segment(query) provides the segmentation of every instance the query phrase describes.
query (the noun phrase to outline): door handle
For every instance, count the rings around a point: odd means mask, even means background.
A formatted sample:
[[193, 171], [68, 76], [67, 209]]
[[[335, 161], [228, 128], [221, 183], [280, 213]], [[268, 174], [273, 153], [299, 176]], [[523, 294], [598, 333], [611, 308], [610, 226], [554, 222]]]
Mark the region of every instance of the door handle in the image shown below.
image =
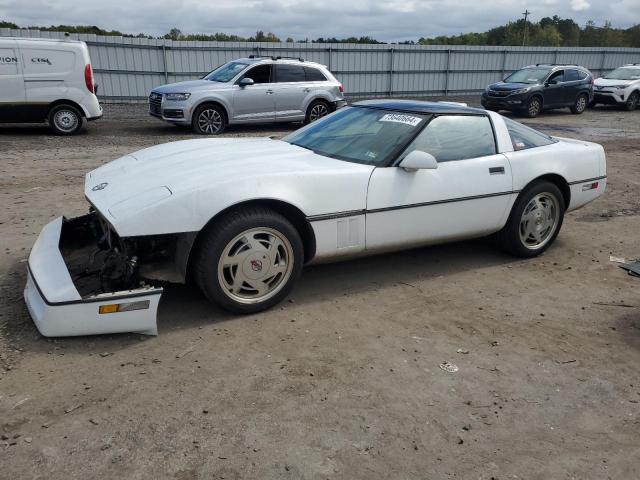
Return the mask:
[[311, 91], [311, 89], [309, 88], [305, 88], [304, 91], [305, 92], [307, 93]]
[[490, 175], [504, 175], [505, 173], [505, 168], [503, 167], [490, 167], [489, 170]]
[[268, 90], [267, 89], [266, 94], [271, 95], [269, 94], [273, 94], [273, 90]]

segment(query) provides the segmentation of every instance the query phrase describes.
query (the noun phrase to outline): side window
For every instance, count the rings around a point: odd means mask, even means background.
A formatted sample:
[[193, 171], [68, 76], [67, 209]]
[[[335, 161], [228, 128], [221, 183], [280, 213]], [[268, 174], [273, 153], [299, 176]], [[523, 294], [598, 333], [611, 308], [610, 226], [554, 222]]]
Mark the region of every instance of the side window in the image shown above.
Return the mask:
[[580, 72], [574, 69], [570, 69], [566, 71], [565, 76], [565, 81], [569, 82], [573, 81], [577, 81], [580, 80]]
[[305, 71], [303, 67], [299, 65], [281, 64], [276, 64], [276, 80], [278, 83], [291, 82], [305, 82]]
[[309, 67], [304, 67], [306, 81], [325, 81], [327, 80], [323, 73], [319, 70], [315, 68]]
[[440, 162], [468, 159], [492, 155], [496, 153], [495, 139], [491, 122], [487, 116], [476, 116], [453, 115], [449, 116], [439, 116], [434, 118], [405, 151], [405, 155], [414, 150], [420, 150], [432, 154]]
[[560, 83], [565, 81], [564, 76], [564, 71], [562, 70], [558, 70], [560, 71], [555, 72], [549, 77], [548, 82], [551, 83]]
[[249, 70], [242, 78], [250, 78], [257, 84], [271, 83], [272, 66], [267, 64], [268, 65], [259, 65]]
[[512, 141], [513, 147], [516, 151], [552, 144], [557, 142], [550, 137], [529, 127], [505, 117], [503, 117], [506, 126]]

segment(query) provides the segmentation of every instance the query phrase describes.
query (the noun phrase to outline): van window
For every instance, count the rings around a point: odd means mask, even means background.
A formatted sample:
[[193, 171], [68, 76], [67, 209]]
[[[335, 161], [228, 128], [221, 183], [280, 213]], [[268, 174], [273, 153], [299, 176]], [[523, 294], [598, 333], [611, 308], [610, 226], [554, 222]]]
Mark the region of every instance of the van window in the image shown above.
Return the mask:
[[0, 75], [16, 75], [18, 72], [18, 57], [13, 49], [0, 48]]
[[468, 159], [492, 155], [496, 154], [496, 148], [492, 125], [487, 116], [448, 115], [435, 117], [405, 151], [405, 155], [414, 150], [420, 150], [432, 154], [440, 162]]
[[25, 75], [34, 74], [52, 74], [56, 75], [74, 71], [76, 52], [65, 50], [42, 49], [20, 48], [24, 64], [23, 72]]

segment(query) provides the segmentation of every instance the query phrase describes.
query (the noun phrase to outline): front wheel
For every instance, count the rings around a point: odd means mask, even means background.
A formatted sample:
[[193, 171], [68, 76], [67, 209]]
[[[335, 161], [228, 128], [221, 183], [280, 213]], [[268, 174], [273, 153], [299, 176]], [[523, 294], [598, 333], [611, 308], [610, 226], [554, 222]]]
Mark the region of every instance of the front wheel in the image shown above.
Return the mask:
[[192, 268], [196, 282], [206, 296], [212, 301], [225, 309], [235, 313], [253, 313], [267, 309], [279, 302], [289, 293], [302, 270], [303, 258], [303, 246], [300, 236], [294, 226], [283, 216], [271, 210], [260, 207], [254, 207], [234, 211], [228, 214], [207, 231], [198, 251]]
[[636, 91], [630, 95], [625, 104], [625, 110], [630, 111], [631, 111], [635, 110], [638, 105], [639, 102], [640, 104], [640, 94]]
[[570, 108], [571, 112], [574, 114], [582, 114], [585, 110], [586, 109], [589, 102], [588, 100], [588, 96], [585, 94], [580, 94], [577, 98], [574, 105]]
[[48, 122], [49, 126], [54, 133], [58, 135], [71, 135], [79, 133], [84, 125], [84, 118], [78, 109], [74, 106], [62, 104], [63, 105], [58, 105], [51, 109], [48, 115]]
[[204, 135], [214, 135], [222, 133], [226, 126], [226, 116], [221, 107], [211, 104], [205, 104], [197, 108], [192, 119], [192, 128], [196, 133]]
[[533, 96], [528, 102], [526, 108], [526, 115], [530, 118], [535, 118], [541, 113], [542, 109], [542, 100], [537, 96]]
[[500, 246], [507, 252], [519, 257], [533, 257], [541, 254], [552, 244], [559, 232], [563, 222], [565, 208], [564, 199], [558, 187], [553, 183], [546, 181], [538, 181], [521, 193], [513, 207], [506, 225], [501, 231], [496, 234], [496, 238]]

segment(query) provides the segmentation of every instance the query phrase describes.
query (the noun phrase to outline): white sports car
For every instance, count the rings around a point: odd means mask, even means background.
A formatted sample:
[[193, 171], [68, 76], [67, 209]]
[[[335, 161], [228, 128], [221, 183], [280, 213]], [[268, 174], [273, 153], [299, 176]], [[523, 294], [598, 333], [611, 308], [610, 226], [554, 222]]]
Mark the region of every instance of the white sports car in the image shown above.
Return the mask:
[[356, 103], [296, 131], [281, 140], [263, 138], [189, 140], [160, 145], [127, 155], [90, 172], [86, 175], [85, 194], [92, 207], [89, 214], [73, 219], [58, 218], [44, 227], [30, 254], [25, 299], [37, 327], [45, 337], [121, 332], [156, 334], [156, 312], [162, 289], [152, 286], [153, 280], [194, 281], [209, 299], [227, 310], [240, 313], [256, 312], [273, 306], [288, 294], [301, 273], [303, 265], [492, 234], [505, 250], [520, 257], [533, 257], [547, 249], [559, 233], [565, 212], [581, 207], [604, 193], [606, 182], [606, 160], [602, 146], [583, 141], [550, 137], [493, 112], [453, 104], [389, 100]]

